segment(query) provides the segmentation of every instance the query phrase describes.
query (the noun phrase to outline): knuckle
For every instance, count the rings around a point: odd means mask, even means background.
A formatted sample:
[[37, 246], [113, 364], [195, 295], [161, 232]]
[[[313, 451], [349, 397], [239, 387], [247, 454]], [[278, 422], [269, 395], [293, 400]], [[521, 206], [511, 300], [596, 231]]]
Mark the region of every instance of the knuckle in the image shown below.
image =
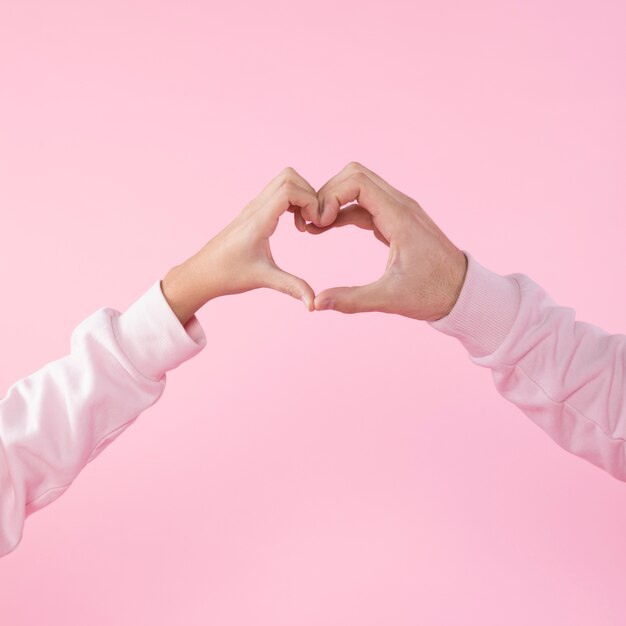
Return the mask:
[[353, 172], [352, 172], [351, 176], [353, 180], [359, 184], [362, 184], [368, 182], [369, 178], [366, 173], [362, 170], [357, 170]]
[[284, 185], [291, 181], [296, 174], [295, 169], [290, 166], [286, 166], [279, 174], [280, 185]]
[[351, 161], [345, 168], [348, 172], [353, 173], [361, 171], [364, 171], [364, 166], [360, 163], [356, 161]]
[[277, 195], [280, 201], [288, 201], [293, 192], [295, 185], [290, 181], [286, 181], [281, 183], [280, 187], [277, 193]]
[[404, 195], [404, 206], [412, 212], [417, 214], [423, 211], [421, 207], [417, 201], [412, 198], [408, 196]]

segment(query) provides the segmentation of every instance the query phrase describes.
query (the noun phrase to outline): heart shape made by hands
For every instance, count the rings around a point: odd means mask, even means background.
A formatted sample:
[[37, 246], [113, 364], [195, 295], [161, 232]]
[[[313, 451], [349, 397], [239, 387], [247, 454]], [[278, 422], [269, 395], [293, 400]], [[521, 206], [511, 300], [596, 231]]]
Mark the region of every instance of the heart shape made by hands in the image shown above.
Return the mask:
[[389, 248], [387, 263], [382, 275], [373, 282], [358, 286], [328, 288], [315, 296], [314, 305], [315, 310], [333, 309], [346, 313], [376, 311], [399, 314], [421, 320], [432, 321], [439, 319], [448, 313], [458, 298], [467, 270], [467, 258], [464, 252], [454, 245], [415, 200], [396, 189], [379, 176], [359, 163], [352, 162], [324, 184], [316, 193], [305, 180], [303, 184], [315, 193], [316, 203], [310, 201], [303, 206], [295, 201], [289, 208], [293, 213], [295, 225], [299, 231], [317, 235], [338, 227], [352, 226], [371, 231], [375, 237]]

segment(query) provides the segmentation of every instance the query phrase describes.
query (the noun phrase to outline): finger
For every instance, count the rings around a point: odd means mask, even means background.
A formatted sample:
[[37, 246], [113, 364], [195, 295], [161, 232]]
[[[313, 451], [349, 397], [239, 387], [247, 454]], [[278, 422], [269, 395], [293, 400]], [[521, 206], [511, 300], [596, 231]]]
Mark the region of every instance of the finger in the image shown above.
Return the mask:
[[364, 172], [359, 171], [346, 175], [338, 175], [332, 178], [317, 192], [322, 212], [322, 226], [330, 225], [336, 218], [341, 207], [350, 202], [355, 201], [373, 215], [379, 213], [385, 202], [385, 192]]
[[332, 179], [322, 188], [318, 192], [318, 198], [321, 209], [321, 216], [322, 226], [327, 226], [333, 223], [338, 217], [342, 206], [350, 202], [355, 201], [371, 215], [373, 223], [387, 241], [391, 241], [393, 231], [398, 232], [401, 227], [401, 220], [403, 212], [403, 206], [398, 203], [384, 190], [380, 187], [364, 172], [359, 171], [342, 178]]
[[320, 227], [313, 224], [306, 224], [306, 230], [311, 234], [319, 234], [327, 231], [333, 228], [351, 225], [368, 230], [373, 230], [375, 228], [371, 214], [357, 203], [354, 203], [340, 210], [335, 220], [328, 226]]
[[363, 171], [365, 173], [380, 187], [398, 202], [402, 203], [414, 201], [411, 198], [394, 187], [379, 175], [359, 162], [353, 161], [344, 167], [342, 171], [338, 175], [337, 177], [348, 176], [352, 173], [359, 171]]
[[[288, 167], [283, 171], [281, 181], [278, 187], [289, 182], [294, 183], [316, 196], [318, 195], [315, 190], [306, 179], [303, 178], [295, 169]], [[319, 223], [319, 203], [315, 212], [309, 210], [301, 208], [300, 213], [304, 221], [308, 220], [314, 222]]]
[[296, 182], [295, 184], [306, 191], [314, 200], [312, 203], [299, 207], [299, 213], [305, 223], [308, 221], [317, 224], [321, 224], [319, 208], [319, 203], [316, 192], [311, 188], [312, 190], [303, 187]]
[[306, 232], [307, 228], [306, 229], [307, 224], [303, 217], [299, 207], [292, 207], [294, 216], [294, 222], [297, 229], [301, 232]]
[[315, 293], [309, 284], [302, 279], [294, 275], [284, 271], [276, 265], [270, 265], [265, 273], [262, 282], [262, 286], [279, 291], [302, 301], [309, 312], [315, 310], [313, 305], [315, 297]]
[[290, 167], [285, 167], [275, 176], [271, 179], [263, 189], [259, 195], [260, 196], [265, 196], [267, 197], [271, 195], [276, 191], [279, 186], [291, 178], [293, 174], [297, 174], [294, 168]]
[[330, 226], [320, 227], [310, 223], [305, 225], [306, 231], [311, 234], [317, 235], [337, 227], [353, 225], [363, 229], [373, 231], [374, 236], [381, 242], [387, 246], [391, 243], [384, 237], [373, 221], [371, 214], [358, 204], [352, 204], [340, 211], [336, 220]]
[[[315, 190], [306, 179], [299, 174], [293, 167], [286, 167], [268, 184], [260, 195], [266, 200], [273, 195], [284, 185], [288, 183], [294, 183], [313, 194], [317, 195]], [[319, 212], [315, 213], [308, 212], [304, 215], [305, 219], [319, 223]]]
[[319, 202], [316, 193], [300, 186], [292, 181], [287, 181], [280, 185], [274, 193], [266, 202], [263, 209], [267, 214], [274, 218], [278, 218], [292, 206], [298, 207], [302, 218], [306, 219], [310, 216], [318, 216]]
[[302, 187], [309, 190], [310, 192], [315, 194], [316, 192], [312, 185], [301, 175], [292, 167], [289, 167], [284, 170], [286, 176], [294, 182], [298, 184]]
[[388, 299], [383, 279], [377, 281], [366, 285], [353, 287], [341, 287], [331, 288], [323, 291], [315, 297], [314, 305], [316, 310], [335, 310], [344, 313], [353, 314], [351, 313], [378, 311], [386, 311]]

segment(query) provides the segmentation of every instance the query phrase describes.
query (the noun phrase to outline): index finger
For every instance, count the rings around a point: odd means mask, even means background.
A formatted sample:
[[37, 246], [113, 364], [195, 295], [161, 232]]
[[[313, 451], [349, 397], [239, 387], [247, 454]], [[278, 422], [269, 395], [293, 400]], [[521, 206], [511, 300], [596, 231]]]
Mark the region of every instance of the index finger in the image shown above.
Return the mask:
[[[315, 190], [306, 179], [302, 176], [292, 167], [286, 167], [273, 179], [271, 180], [261, 193], [260, 197], [266, 201], [279, 191], [281, 187], [289, 183], [293, 183], [308, 191], [313, 195], [317, 195]], [[302, 217], [316, 223], [319, 223], [319, 212], [316, 206], [314, 211], [301, 206], [304, 210], [300, 212]]]
[[337, 218], [342, 206], [350, 202], [355, 201], [371, 215], [374, 224], [387, 240], [391, 241], [391, 231], [395, 229], [399, 218], [400, 205], [383, 189], [363, 171], [353, 171], [347, 175], [338, 175], [330, 180], [319, 190], [317, 195], [319, 200], [322, 226], [330, 226]]
[[414, 201], [411, 198], [394, 187], [379, 175], [359, 162], [353, 161], [346, 165], [338, 176], [347, 175], [353, 172], [362, 171], [368, 175], [375, 183], [400, 203], [410, 202]]
[[277, 189], [269, 198], [262, 209], [264, 213], [268, 214], [277, 219], [292, 207], [299, 207], [303, 213], [312, 214], [318, 214], [319, 205], [318, 198], [315, 192], [302, 187], [294, 182], [289, 181], [282, 184]]

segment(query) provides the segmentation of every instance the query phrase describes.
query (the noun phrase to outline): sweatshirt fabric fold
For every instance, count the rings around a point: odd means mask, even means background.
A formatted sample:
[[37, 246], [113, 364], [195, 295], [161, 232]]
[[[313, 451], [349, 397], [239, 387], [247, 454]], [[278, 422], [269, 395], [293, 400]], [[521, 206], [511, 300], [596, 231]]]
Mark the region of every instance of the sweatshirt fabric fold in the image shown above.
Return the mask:
[[497, 391], [521, 410], [563, 448], [605, 470], [620, 480], [626, 480], [626, 335], [611, 334], [592, 324], [576, 320], [574, 308], [558, 305], [542, 287], [525, 274], [517, 273], [500, 275], [483, 266], [468, 252], [464, 250], [468, 263], [466, 278], [456, 303], [448, 315], [436, 321], [428, 322], [433, 328], [460, 341], [473, 363], [490, 369]]
[[198, 353], [206, 344], [206, 336], [195, 315], [183, 327], [162, 294], [160, 280], [156, 282], [122, 313], [110, 308], [101, 308], [82, 321], [72, 332], [69, 354], [52, 362], [12, 385], [0, 403], [0, 556], [12, 551], [20, 541], [26, 517], [55, 500], [68, 488], [80, 471], [160, 397], [166, 384], [166, 373]]

